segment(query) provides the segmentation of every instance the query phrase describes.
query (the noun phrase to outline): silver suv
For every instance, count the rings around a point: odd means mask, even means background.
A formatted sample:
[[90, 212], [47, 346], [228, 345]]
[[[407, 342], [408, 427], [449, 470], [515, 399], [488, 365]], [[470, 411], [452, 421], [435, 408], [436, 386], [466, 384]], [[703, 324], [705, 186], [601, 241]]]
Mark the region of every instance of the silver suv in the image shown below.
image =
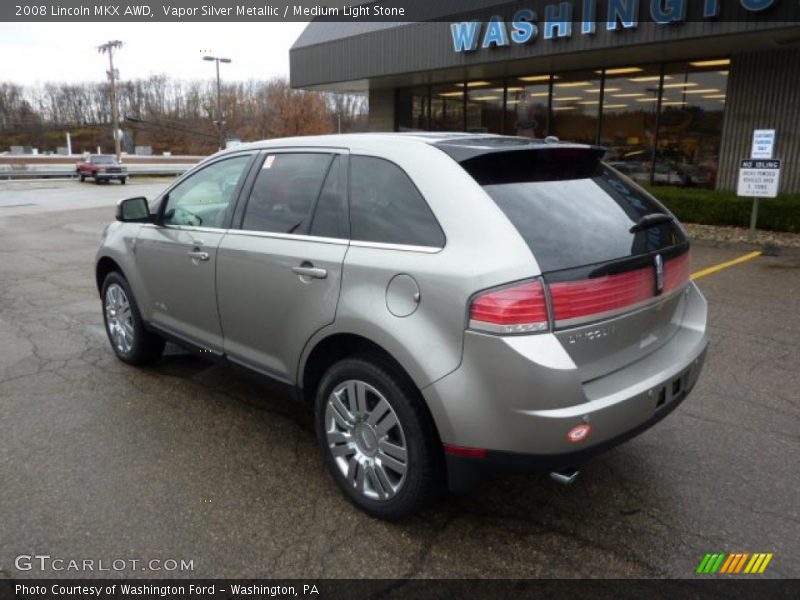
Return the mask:
[[298, 400], [313, 406], [319, 443], [334, 479], [352, 501], [373, 516], [392, 519], [407, 516], [432, 501], [442, 489], [467, 490], [487, 475], [505, 470], [546, 470], [567, 482], [586, 458], [635, 436], [666, 416], [684, 399], [699, 377], [707, 345], [706, 302], [690, 279], [689, 244], [681, 226], [650, 194], [602, 162], [603, 148], [509, 137], [448, 134], [362, 134], [269, 140], [216, 154], [189, 171], [149, 204], [143, 197], [119, 203], [116, 221], [106, 229], [96, 261], [96, 279], [111, 347], [122, 361], [138, 365], [158, 360], [167, 339], [247, 367], [289, 387]]

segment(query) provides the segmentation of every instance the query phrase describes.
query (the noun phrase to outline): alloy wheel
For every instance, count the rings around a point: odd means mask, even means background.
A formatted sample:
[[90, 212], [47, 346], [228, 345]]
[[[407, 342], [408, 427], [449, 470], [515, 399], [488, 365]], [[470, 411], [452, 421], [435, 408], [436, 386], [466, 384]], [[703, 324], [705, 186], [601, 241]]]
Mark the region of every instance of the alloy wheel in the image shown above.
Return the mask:
[[325, 411], [325, 431], [327, 444], [337, 467], [348, 483], [363, 496], [373, 500], [386, 501], [396, 496], [404, 484], [408, 468], [408, 455], [405, 434], [396, 413], [384, 395], [368, 383], [358, 380], [347, 380], [335, 387], [328, 398]]
[[134, 327], [131, 306], [124, 289], [118, 283], [112, 283], [107, 288], [105, 294], [105, 306], [106, 326], [113, 345], [120, 353], [127, 354], [131, 351], [134, 341]]

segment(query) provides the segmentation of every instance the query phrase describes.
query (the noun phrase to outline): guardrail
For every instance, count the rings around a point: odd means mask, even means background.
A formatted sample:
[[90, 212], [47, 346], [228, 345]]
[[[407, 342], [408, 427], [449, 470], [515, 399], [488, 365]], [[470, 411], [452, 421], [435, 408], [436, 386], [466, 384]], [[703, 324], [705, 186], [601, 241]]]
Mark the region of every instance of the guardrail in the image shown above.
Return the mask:
[[[62, 178], [77, 179], [78, 175], [74, 167], [50, 168], [8, 169], [4, 169], [0, 165], [0, 180], [48, 178]], [[194, 165], [189, 164], [180, 164], [176, 165], [134, 165], [128, 166], [127, 176], [131, 177], [150, 176], [177, 176], [182, 174]]]

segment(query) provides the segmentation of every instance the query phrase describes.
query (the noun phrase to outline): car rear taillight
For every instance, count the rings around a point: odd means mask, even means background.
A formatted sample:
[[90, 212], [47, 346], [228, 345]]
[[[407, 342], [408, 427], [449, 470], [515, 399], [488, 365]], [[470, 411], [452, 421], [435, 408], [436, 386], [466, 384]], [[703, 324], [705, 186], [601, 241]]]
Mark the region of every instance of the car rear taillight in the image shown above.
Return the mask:
[[549, 325], [544, 287], [541, 281], [535, 280], [482, 292], [474, 298], [470, 306], [470, 328], [496, 333], [530, 333], [548, 330]]
[[664, 287], [664, 294], [683, 287], [690, 279], [691, 267], [691, 256], [689, 251], [679, 256], [671, 259], [665, 262]]
[[563, 325], [572, 320], [601, 316], [605, 313], [611, 313], [650, 299], [655, 295], [653, 267], [646, 267], [629, 272], [583, 280], [553, 283], [550, 288], [554, 317], [557, 325]]
[[656, 264], [623, 273], [570, 281], [562, 281], [546, 284], [538, 279], [492, 289], [481, 293], [474, 298], [470, 306], [470, 328], [495, 333], [535, 333], [549, 330], [549, 320], [547, 307], [547, 292], [549, 296], [555, 329], [579, 325], [595, 321], [637, 308], [664, 294], [669, 294], [684, 287], [690, 279], [691, 263], [690, 254], [687, 252], [664, 262], [663, 289], [657, 290]]

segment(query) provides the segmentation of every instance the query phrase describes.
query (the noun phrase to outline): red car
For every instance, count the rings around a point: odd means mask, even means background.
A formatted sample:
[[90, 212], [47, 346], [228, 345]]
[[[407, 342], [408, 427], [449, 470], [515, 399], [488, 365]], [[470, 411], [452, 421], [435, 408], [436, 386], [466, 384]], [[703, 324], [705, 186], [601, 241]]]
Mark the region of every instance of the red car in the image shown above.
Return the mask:
[[93, 178], [96, 184], [102, 181], [109, 181], [113, 179], [119, 180], [121, 184], [125, 184], [127, 179], [127, 171], [126, 167], [117, 162], [114, 156], [110, 155], [98, 155], [89, 155], [84, 161], [76, 163], [76, 172], [80, 177], [80, 181], [84, 182], [87, 177]]

